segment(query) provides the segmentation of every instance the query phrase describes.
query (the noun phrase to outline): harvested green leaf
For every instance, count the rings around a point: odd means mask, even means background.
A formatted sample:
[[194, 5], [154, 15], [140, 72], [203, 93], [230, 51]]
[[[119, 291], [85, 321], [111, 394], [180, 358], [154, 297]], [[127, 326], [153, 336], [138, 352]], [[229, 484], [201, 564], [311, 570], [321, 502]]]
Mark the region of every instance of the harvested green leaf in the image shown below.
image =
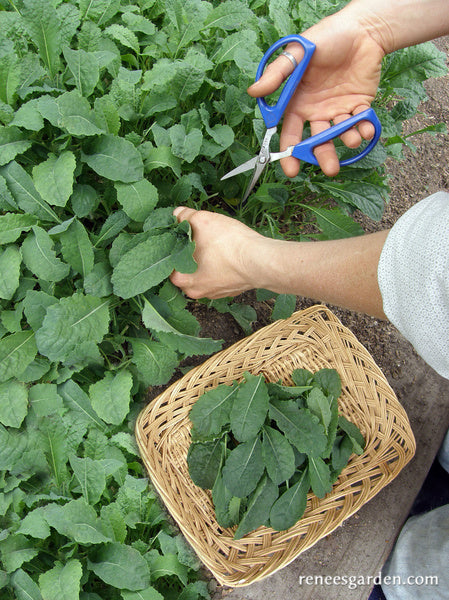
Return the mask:
[[307, 494], [310, 487], [310, 482], [307, 469], [302, 472], [299, 480], [293, 485], [284, 491], [272, 507], [270, 513], [270, 526], [279, 531], [285, 530], [293, 526], [302, 516], [306, 508], [307, 502]]
[[257, 436], [251, 440], [241, 443], [229, 454], [223, 467], [223, 483], [233, 495], [242, 498], [248, 496], [256, 487], [263, 474], [264, 469], [262, 453], [262, 444]]
[[363, 447], [364, 441], [357, 427], [338, 414], [338, 398], [332, 395], [342, 388], [337, 371], [324, 368], [315, 374], [305, 369], [296, 369], [292, 374], [293, 386], [265, 382], [264, 377], [245, 372], [243, 381], [232, 386], [221, 384], [200, 396], [190, 411], [192, 441], [187, 458], [190, 474], [195, 484], [211, 490], [218, 523], [223, 527], [237, 526], [234, 539], [242, 537], [254, 529], [269, 522], [274, 529], [283, 530], [293, 526], [305, 512], [309, 489], [320, 499], [330, 492], [334, 482], [354, 451]]
[[237, 388], [230, 415], [230, 421], [232, 430], [237, 440], [243, 442], [250, 440], [258, 433], [264, 422], [268, 412], [269, 399], [267, 387], [263, 376], [254, 376], [246, 372], [244, 375], [246, 381]]

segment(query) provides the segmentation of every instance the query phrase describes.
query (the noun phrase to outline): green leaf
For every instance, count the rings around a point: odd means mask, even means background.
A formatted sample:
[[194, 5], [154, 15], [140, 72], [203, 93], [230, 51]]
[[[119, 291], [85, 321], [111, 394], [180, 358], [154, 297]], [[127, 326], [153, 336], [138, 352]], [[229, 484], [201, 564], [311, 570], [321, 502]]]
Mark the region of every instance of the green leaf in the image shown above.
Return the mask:
[[127, 28], [122, 25], [114, 23], [108, 27], [104, 30], [104, 34], [109, 36], [118, 41], [122, 45], [126, 47], [131, 48], [136, 54], [140, 53], [139, 41], [135, 33], [131, 31]]
[[76, 160], [74, 154], [70, 151], [64, 151], [59, 156], [49, 155], [49, 158], [33, 168], [33, 180], [37, 190], [43, 199], [51, 205], [64, 207], [73, 191], [73, 183], [74, 173], [76, 166]]
[[269, 400], [268, 390], [263, 375], [255, 376], [246, 371], [244, 374], [245, 380], [237, 389], [230, 415], [231, 429], [236, 439], [240, 442], [244, 442], [253, 438], [258, 434], [262, 427], [268, 412]]
[[195, 484], [205, 489], [212, 489], [219, 471], [222, 462], [224, 445], [221, 437], [215, 440], [206, 442], [197, 442], [190, 445], [188, 452], [187, 459], [190, 477]]
[[179, 158], [174, 156], [171, 149], [167, 146], [159, 146], [157, 147], [148, 149], [145, 153], [144, 158], [144, 162], [145, 172], [148, 173], [156, 169], [170, 168], [176, 177], [181, 177], [181, 162]]
[[125, 589], [133, 591], [142, 590], [148, 587], [150, 583], [150, 572], [146, 561], [138, 551], [127, 545], [115, 542], [107, 544], [96, 551], [88, 562], [89, 568], [105, 583], [121, 590]]
[[119, 210], [110, 214], [102, 226], [99, 234], [97, 239], [95, 243], [95, 247], [102, 246], [111, 239], [116, 237], [118, 233], [122, 231], [130, 221], [130, 219], [124, 211]]
[[214, 505], [216, 518], [218, 523], [221, 527], [228, 528], [238, 523], [239, 519], [239, 512], [241, 503], [241, 499], [234, 496], [232, 494], [224, 485], [221, 473], [218, 473], [212, 490], [212, 497]]
[[264, 470], [262, 451], [262, 446], [259, 437], [253, 439], [242, 443], [232, 450], [227, 458], [222, 470], [223, 481], [225, 485], [233, 495], [242, 498], [249, 495], [256, 487], [263, 474]]
[[135, 592], [124, 590], [121, 591], [121, 593], [123, 600], [164, 600], [164, 597], [153, 587], [151, 586], [145, 589]]
[[0, 175], [4, 177], [10, 191], [18, 205], [25, 213], [30, 213], [43, 221], [60, 222], [60, 220], [56, 214], [40, 195], [37, 191], [29, 174], [17, 163], [17, 162], [13, 161], [4, 167], [0, 167]]
[[278, 485], [290, 479], [295, 471], [295, 458], [293, 448], [284, 435], [277, 430], [266, 425], [263, 429], [263, 435], [262, 446], [264, 463], [268, 474], [271, 480]]
[[59, 415], [55, 414], [42, 420], [39, 429], [39, 441], [46, 458], [50, 471], [53, 475], [57, 487], [60, 488], [68, 479], [68, 472], [66, 467], [68, 460], [68, 445], [67, 428], [65, 423]]
[[76, 420], [81, 422], [89, 426], [94, 426], [101, 430], [105, 430], [105, 425], [93, 409], [89, 397], [77, 383], [71, 379], [70, 379], [58, 387], [58, 392], [64, 400], [65, 405], [77, 415]]
[[300, 479], [293, 485], [286, 490], [273, 505], [270, 512], [270, 526], [277, 531], [283, 531], [288, 529], [294, 525], [302, 516], [305, 510], [307, 503], [307, 494], [310, 487], [310, 483], [307, 469], [301, 473]]
[[319, 386], [323, 393], [336, 399], [338, 399], [341, 394], [341, 380], [338, 372], [334, 369], [323, 368], [313, 374], [313, 384]]
[[47, 232], [42, 228], [38, 226], [33, 226], [33, 233], [28, 234], [22, 245], [22, 250], [23, 260], [29, 270], [33, 273], [40, 279], [51, 282], [60, 281], [69, 275], [70, 266], [60, 260], [53, 249], [53, 241]]
[[269, 411], [270, 417], [275, 420], [279, 428], [284, 432], [288, 439], [301, 453], [305, 453], [310, 456], [320, 456], [326, 447], [327, 441], [323, 426], [318, 422], [318, 418], [314, 416], [311, 412], [305, 409], [299, 409], [294, 401], [287, 401], [271, 400]]
[[58, 394], [56, 384], [42, 383], [40, 384], [35, 384], [29, 388], [29, 401], [33, 411], [38, 417], [45, 417], [55, 413], [62, 415], [64, 410], [62, 397]]
[[0, 215], [0, 244], [8, 244], [16, 241], [20, 236], [23, 231], [29, 231], [33, 225], [37, 224], [37, 220], [35, 216], [27, 214], [13, 213], [7, 212], [7, 213]]
[[99, 136], [86, 148], [86, 152], [82, 154], [83, 161], [87, 163], [97, 174], [113, 181], [120, 181], [124, 183], [129, 183], [139, 181], [143, 179], [143, 164], [141, 156], [136, 148], [130, 141], [118, 136], [109, 134]]
[[[1, 57], [0, 60], [0, 99], [5, 105], [5, 112], [7, 109], [8, 104], [13, 105], [15, 100], [17, 89], [20, 83], [20, 63], [15, 53], [12, 50], [11, 53]], [[12, 110], [5, 113], [9, 116], [8, 121], [12, 112]]]
[[12, 209], [17, 209], [18, 206], [9, 189], [8, 188], [7, 183], [4, 177], [0, 174], [0, 209], [3, 211], [9, 211]]
[[209, 338], [205, 338], [197, 337], [183, 333], [171, 325], [162, 315], [150, 301], [144, 298], [144, 308], [142, 312], [142, 318], [145, 326], [150, 330], [154, 330], [163, 341], [171, 347], [187, 355], [197, 355], [210, 354], [220, 349], [222, 344], [221, 340], [213, 340]]
[[209, 14], [204, 23], [204, 26], [213, 29], [219, 29], [225, 31], [239, 30], [242, 23], [248, 23], [254, 19], [254, 13], [243, 3], [239, 0], [227, 0], [229, 1], [217, 5]]
[[58, 97], [56, 101], [58, 112], [58, 122], [61, 127], [67, 130], [68, 133], [75, 136], [94, 136], [104, 133], [96, 124], [94, 112], [92, 111], [88, 100], [81, 95], [77, 90], [72, 90], [71, 92], [67, 92]]
[[127, 369], [123, 369], [115, 373], [106, 372], [104, 377], [89, 387], [89, 393], [91, 400], [92, 406], [98, 415], [107, 423], [118, 425], [122, 423], [129, 411], [130, 394], [133, 382], [131, 373]]
[[20, 526], [17, 532], [26, 535], [39, 539], [47, 539], [50, 535], [50, 528], [45, 518], [45, 506], [39, 506], [39, 507], [27, 513], [25, 517], [21, 521]]
[[68, 459], [73, 470], [75, 476], [81, 488], [85, 501], [92, 506], [96, 504], [100, 499], [106, 487], [106, 480], [105, 471], [101, 461], [92, 459], [88, 457], [82, 458], [73, 455]]
[[364, 232], [360, 225], [354, 222], [352, 218], [344, 214], [337, 208], [329, 210], [312, 206], [306, 206], [316, 218], [317, 224], [327, 239], [338, 239], [362, 235]]
[[55, 304], [49, 306], [41, 328], [36, 332], [36, 343], [40, 353], [52, 360], [67, 363], [77, 359], [80, 346], [91, 353], [102, 340], [108, 330], [110, 317], [109, 315], [108, 300], [101, 299], [91, 296], [87, 296], [80, 293], [76, 293], [71, 296], [62, 298]]
[[120, 2], [117, 0], [80, 0], [79, 6], [83, 21], [84, 20], [90, 19], [99, 26], [101, 26], [110, 21], [117, 13], [120, 7]]
[[18, 377], [34, 359], [37, 353], [37, 349], [36, 345], [34, 332], [27, 330], [7, 335], [0, 339], [0, 382], [4, 382], [13, 377]]
[[94, 264], [91, 271], [88, 273], [84, 279], [84, 289], [87, 294], [101, 298], [111, 295], [113, 291], [111, 281], [112, 269], [107, 261]]
[[271, 318], [274, 321], [280, 319], [285, 319], [290, 317], [293, 313], [296, 307], [296, 296], [291, 294], [279, 294], [276, 299]]
[[0, 127], [0, 165], [5, 165], [15, 158], [19, 154], [23, 153], [32, 146], [32, 142], [26, 134], [22, 132], [16, 127], [11, 126], [9, 127]]
[[22, 566], [22, 564], [29, 561], [37, 555], [39, 551], [38, 548], [34, 548], [34, 543], [21, 534], [10, 534], [7, 538], [0, 541], [0, 552], [2, 559], [3, 567], [8, 573], [12, 573]]
[[156, 187], [146, 179], [142, 179], [133, 183], [127, 184], [119, 183], [115, 183], [115, 187], [117, 191], [117, 198], [119, 202], [128, 216], [135, 221], [142, 222], [150, 216], [158, 201], [158, 192]]
[[247, 508], [241, 519], [237, 529], [234, 535], [234, 539], [238, 540], [251, 531], [266, 523], [269, 518], [271, 509], [279, 494], [279, 490], [277, 485], [271, 481], [269, 477], [264, 476], [250, 497]]
[[203, 136], [200, 130], [194, 127], [188, 134], [183, 125], [177, 124], [169, 129], [172, 150], [174, 155], [190, 163], [199, 155], [201, 148]]
[[68, 229], [60, 235], [61, 247], [61, 251], [64, 259], [72, 268], [75, 272], [81, 274], [84, 279], [92, 270], [94, 265], [94, 250], [88, 234], [83, 224], [79, 221], [75, 219], [70, 225]]
[[87, 503], [82, 497], [76, 500], [72, 500], [62, 506], [55, 503], [50, 503], [43, 507], [45, 514], [45, 519], [49, 526], [53, 527], [57, 532], [80, 544], [102, 544], [111, 540], [103, 533], [101, 520], [97, 516], [95, 508]]
[[44, 121], [39, 109], [39, 100], [35, 98], [21, 105], [15, 113], [14, 118], [9, 125], [18, 127], [34, 131], [41, 131], [44, 126]]
[[32, 41], [36, 46], [40, 56], [47, 69], [51, 79], [53, 79], [59, 67], [59, 58], [61, 50], [61, 23], [58, 17], [54, 5], [49, 5], [39, 0], [24, 0], [23, 22]]
[[123, 298], [129, 298], [140, 294], [157, 285], [169, 276], [173, 269], [171, 254], [177, 240], [169, 232], [154, 236], [147, 240], [142, 242], [124, 254], [114, 269], [111, 279], [115, 294]]
[[353, 445], [351, 439], [346, 435], [342, 436], [336, 436], [333, 446], [331, 454], [331, 461], [332, 467], [334, 474], [339, 474], [348, 463], [350, 457], [353, 452]]
[[421, 82], [431, 77], [441, 77], [447, 73], [447, 69], [445, 65], [445, 55], [431, 42], [427, 42], [418, 45], [402, 49], [391, 56], [383, 75], [383, 79], [388, 81], [389, 85], [396, 88], [409, 87], [411, 81], [417, 81]]
[[82, 96], [86, 98], [92, 94], [99, 80], [99, 68], [97, 56], [92, 52], [87, 52], [83, 49], [73, 50], [67, 47], [63, 49], [64, 57], [71, 72], [74, 78], [77, 89]]
[[19, 285], [20, 275], [20, 268], [22, 261], [22, 257], [18, 247], [14, 245], [9, 245], [0, 254], [0, 298], [7, 300], [11, 300]]
[[224, 384], [204, 392], [198, 399], [193, 406], [189, 414], [189, 417], [195, 429], [196, 433], [202, 436], [208, 436], [214, 434], [218, 434], [224, 426], [230, 422], [230, 413], [235, 396], [238, 389], [235, 385], [229, 386]]
[[130, 361], [136, 366], [143, 379], [145, 386], [156, 385], [164, 385], [169, 381], [179, 363], [178, 353], [162, 343], [158, 341], [141, 338], [130, 338], [133, 353]]
[[[376, 185], [374, 185], [366, 181], [363, 182], [346, 180], [344, 183], [328, 182], [328, 181], [320, 183], [320, 187], [328, 192], [332, 197], [359, 209], [365, 214], [376, 221], [380, 221], [383, 215], [385, 200], [385, 189]], [[325, 220], [321, 213], [326, 209], [314, 209], [312, 211], [316, 216], [319, 223]], [[339, 222], [343, 224], [343, 220], [339, 218]]]
[[309, 409], [312, 413], [318, 417], [324, 428], [327, 435], [328, 428], [331, 421], [331, 412], [330, 401], [320, 389], [315, 387], [310, 392], [307, 396], [306, 404]]
[[12, 574], [10, 581], [18, 600], [43, 600], [38, 586], [24, 569], [19, 569]]
[[318, 498], [322, 498], [332, 490], [332, 483], [329, 465], [325, 463], [321, 457], [308, 456], [308, 464], [311, 488], [314, 493]]
[[34, 290], [28, 290], [24, 299], [24, 309], [25, 315], [30, 326], [35, 331], [41, 327], [48, 307], [58, 302], [57, 298], [42, 291]]
[[168, 577], [174, 575], [177, 577], [183, 586], [187, 585], [188, 579], [188, 570], [186, 566], [181, 564], [178, 558], [175, 554], [169, 554], [161, 555], [156, 551], [150, 552], [148, 558], [152, 581], [155, 581], [162, 577]]
[[39, 586], [45, 600], [79, 600], [80, 584], [82, 573], [82, 566], [79, 560], [71, 558], [64, 564], [57, 562], [54, 567], [39, 576]]
[[246, 29], [229, 35], [219, 44], [216, 52], [210, 57], [214, 62], [216, 64], [220, 64], [227, 61], [234, 60], [237, 52], [240, 48], [247, 51], [248, 47], [256, 45], [256, 35], [255, 31]]
[[28, 411], [28, 392], [26, 387], [21, 383], [13, 379], [2, 383], [0, 383], [0, 421], [3, 425], [18, 428], [20, 427]]
[[338, 419], [338, 427], [342, 429], [350, 438], [353, 445], [353, 452], [360, 455], [363, 453], [365, 445], [365, 440], [358, 427], [353, 423], [348, 420], [341, 414]]

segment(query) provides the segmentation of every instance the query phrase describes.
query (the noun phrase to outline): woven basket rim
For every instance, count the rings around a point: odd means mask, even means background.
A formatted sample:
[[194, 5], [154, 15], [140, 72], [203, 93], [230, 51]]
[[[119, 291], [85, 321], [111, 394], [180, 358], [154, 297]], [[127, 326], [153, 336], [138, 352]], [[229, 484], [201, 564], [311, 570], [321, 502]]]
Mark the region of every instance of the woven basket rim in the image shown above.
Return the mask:
[[[326, 306], [316, 305], [296, 313], [288, 319], [274, 322], [210, 357], [168, 387], [141, 411], [136, 422], [135, 433], [141, 456], [153, 485], [182, 532], [197, 554], [219, 583], [232, 587], [241, 587], [262, 579], [286, 566], [300, 554], [339, 526], [392, 480], [414, 456], [415, 442], [407, 416], [382, 372], [366, 349]], [[360, 456], [353, 455], [334, 485], [331, 493], [320, 499], [309, 493], [306, 511], [302, 519], [286, 532], [277, 532], [263, 526], [239, 540], [232, 539], [235, 528], [222, 529], [216, 521], [210, 492], [195, 486], [189, 477], [186, 459], [190, 438], [190, 422], [188, 414], [192, 405], [204, 391], [219, 384], [237, 379], [245, 371], [264, 374], [268, 379], [287, 378], [297, 363], [306, 368], [324, 366], [336, 368], [342, 380], [343, 392], [339, 402], [340, 413], [350, 416], [362, 430], [367, 442], [364, 453]]]

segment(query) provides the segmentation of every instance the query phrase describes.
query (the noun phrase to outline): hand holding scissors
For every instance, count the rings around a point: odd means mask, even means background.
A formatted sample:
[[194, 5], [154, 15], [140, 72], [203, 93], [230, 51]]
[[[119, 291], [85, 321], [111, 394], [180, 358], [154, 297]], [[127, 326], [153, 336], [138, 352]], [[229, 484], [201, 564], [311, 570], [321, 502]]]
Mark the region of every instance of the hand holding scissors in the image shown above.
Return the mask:
[[[225, 175], [222, 180], [252, 169], [255, 171], [244, 196], [245, 201], [268, 163], [290, 156], [293, 156], [312, 164], [319, 165], [313, 151], [316, 147], [341, 135], [363, 121], [370, 121], [374, 127], [375, 134], [369, 144], [357, 155], [340, 162], [342, 166], [351, 164], [367, 155], [374, 147], [380, 137], [381, 125], [373, 109], [368, 109], [296, 144], [288, 147], [284, 152], [270, 153], [270, 143], [273, 136], [288, 104], [307, 68], [315, 50], [315, 45], [304, 37], [297, 35], [291, 35], [280, 39], [270, 47], [261, 60], [256, 75], [256, 81], [260, 80], [269, 59], [275, 51], [288, 43], [295, 42], [300, 43], [304, 51], [304, 55], [300, 63], [295, 66], [293, 72], [287, 80], [276, 104], [272, 106], [268, 105], [264, 98], [257, 99], [262, 116], [267, 127], [261, 150], [258, 156], [237, 167]], [[297, 63], [292, 56], [292, 62]]]

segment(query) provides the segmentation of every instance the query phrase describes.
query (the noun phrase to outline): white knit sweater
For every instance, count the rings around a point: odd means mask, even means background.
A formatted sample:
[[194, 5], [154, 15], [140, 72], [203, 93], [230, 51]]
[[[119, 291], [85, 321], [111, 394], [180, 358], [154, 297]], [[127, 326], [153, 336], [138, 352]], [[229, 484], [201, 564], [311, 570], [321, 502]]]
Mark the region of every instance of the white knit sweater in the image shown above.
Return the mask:
[[389, 319], [410, 342], [426, 362], [445, 378], [449, 378], [449, 193], [439, 192], [417, 203], [400, 218], [390, 231], [381, 254], [378, 270], [378, 279], [383, 301], [384, 312]]

